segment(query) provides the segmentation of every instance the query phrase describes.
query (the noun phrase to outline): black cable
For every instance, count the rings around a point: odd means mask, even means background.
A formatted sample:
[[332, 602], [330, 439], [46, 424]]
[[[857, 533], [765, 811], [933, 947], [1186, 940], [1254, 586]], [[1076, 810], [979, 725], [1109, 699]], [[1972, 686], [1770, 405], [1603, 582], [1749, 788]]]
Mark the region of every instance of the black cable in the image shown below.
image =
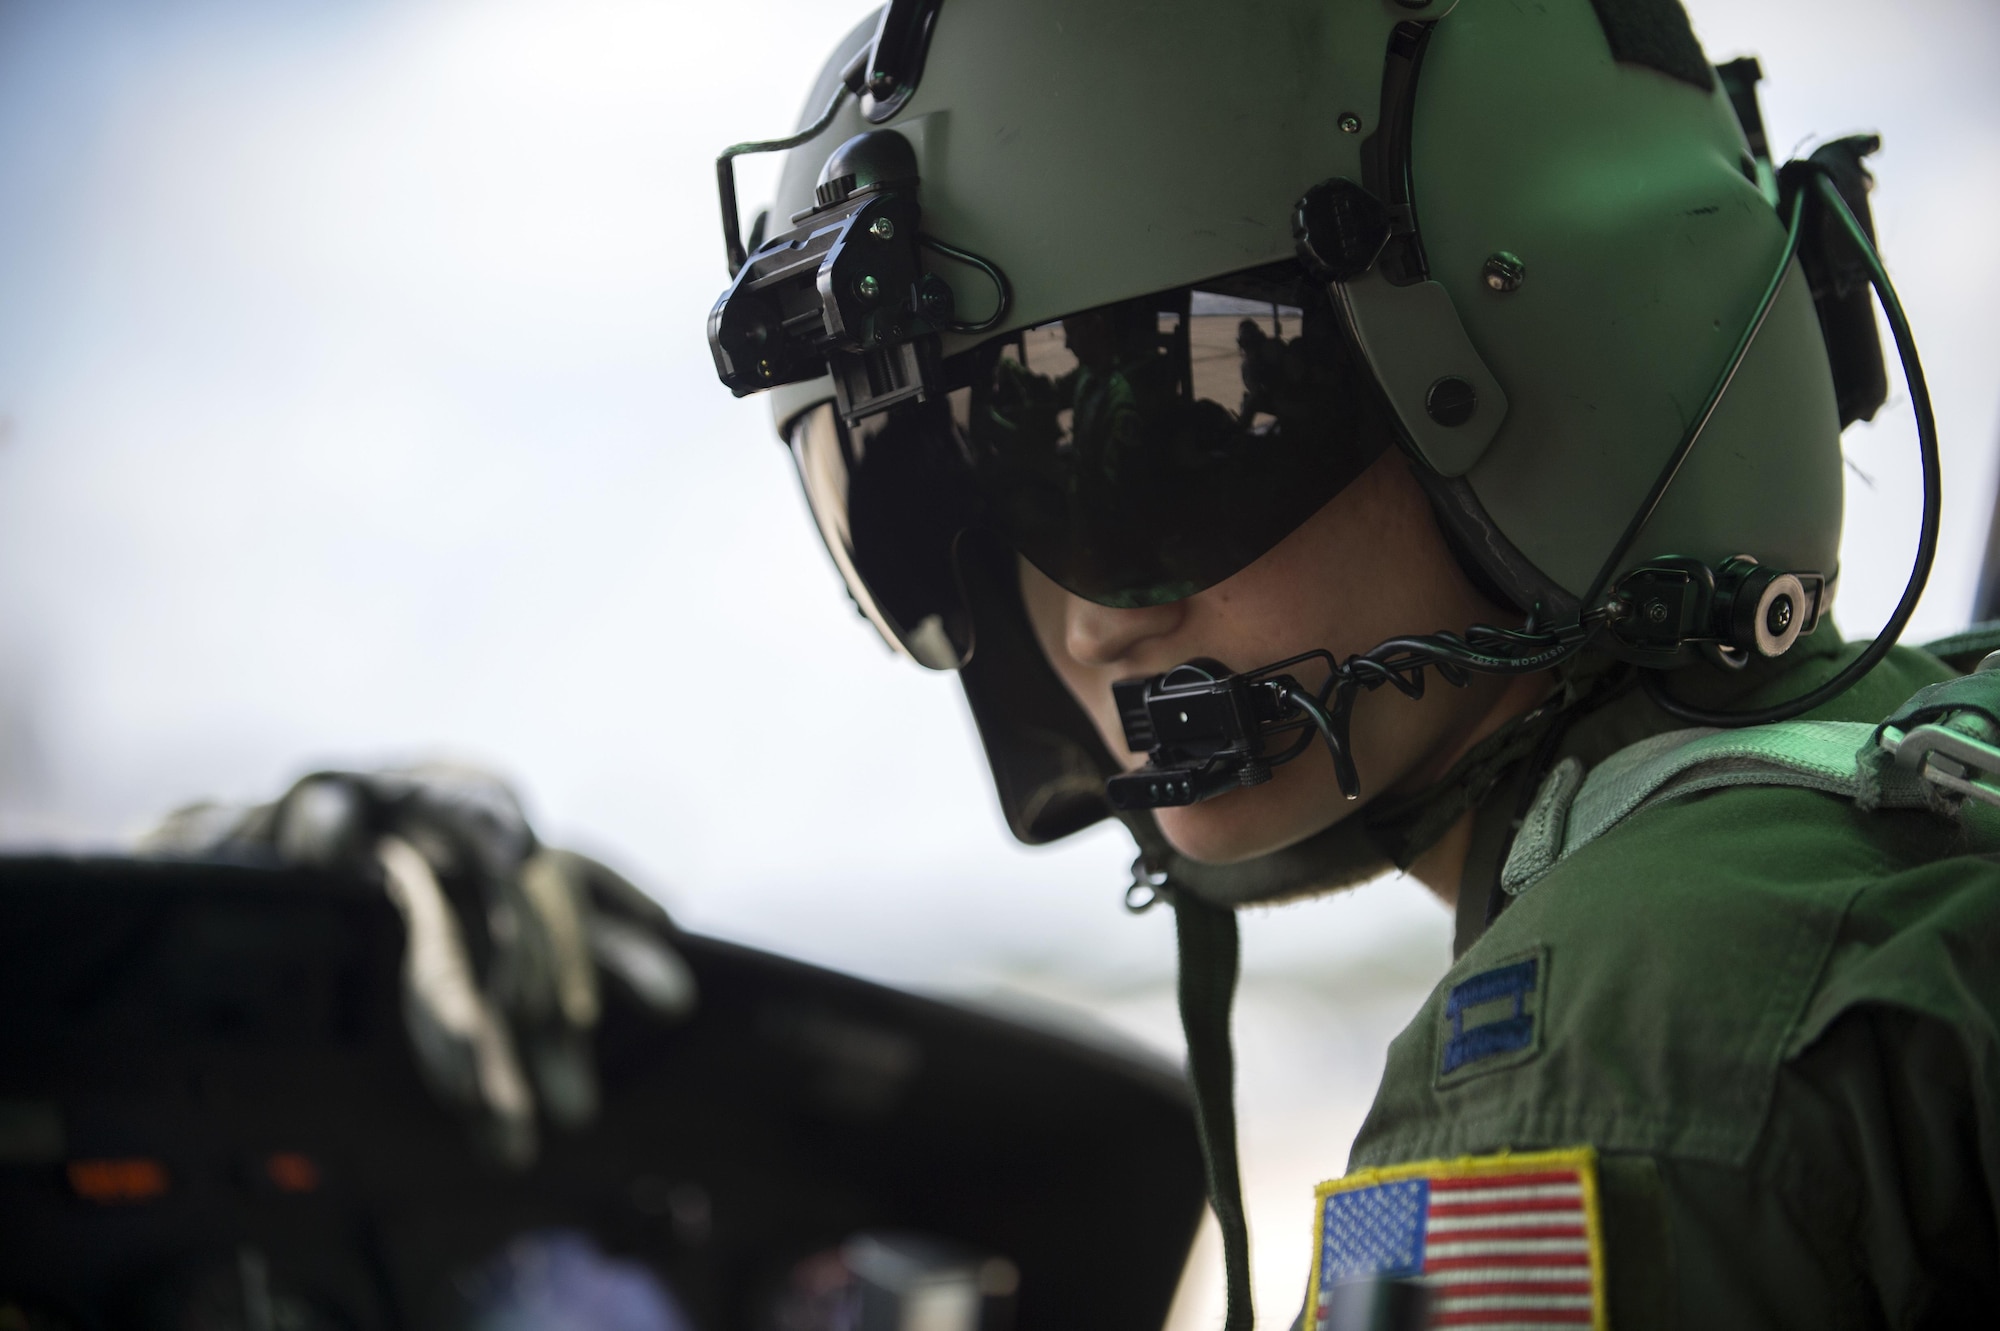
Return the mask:
[[1358, 772], [1348, 749], [1347, 727], [1338, 713], [1331, 713], [1317, 700], [1303, 690], [1288, 690], [1283, 696], [1285, 700], [1305, 713], [1323, 737], [1333, 763], [1337, 782], [1347, 800], [1358, 798], [1359, 790]]
[[951, 332], [963, 334], [983, 332], [998, 325], [1011, 307], [1011, 288], [1005, 276], [995, 265], [979, 256], [926, 235], [920, 235], [919, 243], [962, 263], [975, 267], [982, 271], [994, 285], [998, 301], [993, 311], [986, 319], [974, 322], [954, 321], [950, 326]]
[[1880, 633], [1856, 659], [1826, 683], [1785, 703], [1750, 712], [1707, 711], [1678, 701], [1666, 693], [1663, 680], [1656, 674], [1648, 675], [1644, 686], [1649, 697], [1670, 714], [1694, 724], [1724, 727], [1741, 727], [1776, 723], [1803, 714], [1843, 693], [1884, 658], [1904, 630], [1925, 588], [1935, 556], [1941, 509], [1941, 464], [1933, 408], [1907, 317], [1878, 253], [1822, 166], [1807, 163], [1800, 168], [1814, 171], [1813, 186], [1863, 256], [1897, 347], [1916, 422], [1924, 485], [1924, 503], [1916, 557], [1902, 596]]
[[1802, 237], [1805, 196], [1803, 189], [1794, 197], [1781, 259], [1762, 296], [1754, 316], [1746, 326], [1722, 375], [1717, 379], [1702, 406], [1594, 578], [1580, 604], [1586, 609], [1595, 606], [1642, 529], [1650, 520], [1715, 413], [1765, 323], [1788, 276]]
[[744, 142], [729, 146], [717, 157], [716, 166], [729, 270], [732, 279], [748, 259], [741, 237], [732, 160], [738, 156], [789, 150], [813, 139], [829, 127], [847, 95], [858, 91], [860, 67], [869, 54], [864, 50], [847, 68], [822, 114], [809, 126], [789, 136], [773, 140]]
[[[1280, 699], [1305, 715], [1325, 740], [1340, 790], [1348, 800], [1360, 797], [1359, 771], [1352, 755], [1349, 728], [1353, 705], [1360, 692], [1390, 685], [1414, 700], [1424, 694], [1424, 670], [1435, 668], [1451, 685], [1464, 686], [1471, 672], [1508, 676], [1531, 674], [1560, 665], [1583, 650], [1595, 634], [1580, 624], [1545, 635], [1475, 624], [1464, 637], [1449, 632], [1387, 640], [1368, 652], [1337, 662], [1324, 650], [1307, 653], [1259, 670], [1258, 676], [1268, 676], [1307, 659], [1324, 659], [1332, 674], [1317, 695], [1293, 683], [1281, 688]], [[1480, 651], [1467, 640], [1476, 638], [1496, 649], [1509, 645], [1522, 647], [1522, 654], [1501, 654], [1498, 650]], [[1288, 759], [1297, 755], [1296, 747], [1284, 756]]]
[[[1275, 768], [1283, 765], [1299, 757], [1310, 744], [1315, 735], [1316, 724], [1309, 724], [1301, 726], [1292, 746], [1281, 753], [1267, 759], [1269, 766]], [[1280, 733], [1283, 728], [1274, 727], [1272, 733]]]

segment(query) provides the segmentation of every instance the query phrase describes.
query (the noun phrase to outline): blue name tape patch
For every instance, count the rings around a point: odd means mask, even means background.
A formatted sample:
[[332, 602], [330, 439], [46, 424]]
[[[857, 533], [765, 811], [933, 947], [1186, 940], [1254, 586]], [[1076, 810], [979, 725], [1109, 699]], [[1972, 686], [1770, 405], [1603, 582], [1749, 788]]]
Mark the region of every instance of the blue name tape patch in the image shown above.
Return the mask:
[[1438, 1078], [1441, 1083], [1525, 1061], [1539, 1051], [1540, 1021], [1548, 966], [1546, 950], [1523, 956], [1469, 977], [1450, 988], [1443, 1008]]

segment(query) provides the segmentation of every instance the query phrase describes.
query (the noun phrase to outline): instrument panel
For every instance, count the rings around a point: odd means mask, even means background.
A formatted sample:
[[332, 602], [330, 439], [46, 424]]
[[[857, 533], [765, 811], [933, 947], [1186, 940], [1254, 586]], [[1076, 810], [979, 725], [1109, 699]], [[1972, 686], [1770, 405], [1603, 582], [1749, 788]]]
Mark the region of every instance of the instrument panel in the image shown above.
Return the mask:
[[[43, 857], [0, 859], [0, 1328], [170, 1328], [174, 1331], [365, 1331], [395, 1327], [816, 1330], [836, 1325], [1157, 1327], [1164, 1320], [1203, 1206], [1202, 1172], [1188, 1096], [1172, 1068], [1013, 1022], [658, 925], [694, 970], [700, 1003], [688, 1021], [665, 1025], [610, 980], [594, 1045], [602, 1099], [593, 1124], [571, 1132], [546, 1127], [533, 1165], [508, 1169], [423, 1084], [401, 1015], [402, 921], [374, 884], [266, 864]], [[861, 1317], [855, 1289], [901, 1282], [900, 1313]]]

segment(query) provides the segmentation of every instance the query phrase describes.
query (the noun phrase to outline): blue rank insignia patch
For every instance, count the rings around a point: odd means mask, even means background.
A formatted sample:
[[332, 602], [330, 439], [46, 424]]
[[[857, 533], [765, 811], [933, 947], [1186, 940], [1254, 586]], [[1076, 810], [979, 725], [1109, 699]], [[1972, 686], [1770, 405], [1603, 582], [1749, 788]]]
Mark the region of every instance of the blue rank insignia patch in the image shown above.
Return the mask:
[[1440, 1012], [1436, 1082], [1440, 1089], [1476, 1075], [1525, 1062], [1539, 1053], [1549, 960], [1546, 948], [1513, 957], [1452, 985]]
[[1594, 1151], [1587, 1147], [1561, 1151], [1458, 1158], [1359, 1171], [1318, 1187], [1315, 1202], [1315, 1266], [1303, 1325], [1306, 1331], [1325, 1331], [1342, 1282], [1379, 1278], [1406, 1279], [1423, 1286], [1428, 1304], [1426, 1325], [1532, 1331], [1607, 1327], [1602, 1233]]

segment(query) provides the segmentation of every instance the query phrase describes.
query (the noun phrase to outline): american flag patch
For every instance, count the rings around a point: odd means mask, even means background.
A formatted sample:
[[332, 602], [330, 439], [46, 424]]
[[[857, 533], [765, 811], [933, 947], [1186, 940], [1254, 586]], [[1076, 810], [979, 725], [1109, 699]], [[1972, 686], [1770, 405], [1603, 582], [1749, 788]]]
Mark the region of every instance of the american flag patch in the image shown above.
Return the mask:
[[1538, 1331], [1543, 1328], [1606, 1327], [1603, 1262], [1594, 1150], [1584, 1149], [1464, 1158], [1358, 1171], [1316, 1189], [1316, 1256], [1306, 1328], [1324, 1327], [1330, 1292], [1342, 1281], [1381, 1277], [1413, 1279], [1430, 1288], [1432, 1326], [1484, 1328], [1488, 1331]]

